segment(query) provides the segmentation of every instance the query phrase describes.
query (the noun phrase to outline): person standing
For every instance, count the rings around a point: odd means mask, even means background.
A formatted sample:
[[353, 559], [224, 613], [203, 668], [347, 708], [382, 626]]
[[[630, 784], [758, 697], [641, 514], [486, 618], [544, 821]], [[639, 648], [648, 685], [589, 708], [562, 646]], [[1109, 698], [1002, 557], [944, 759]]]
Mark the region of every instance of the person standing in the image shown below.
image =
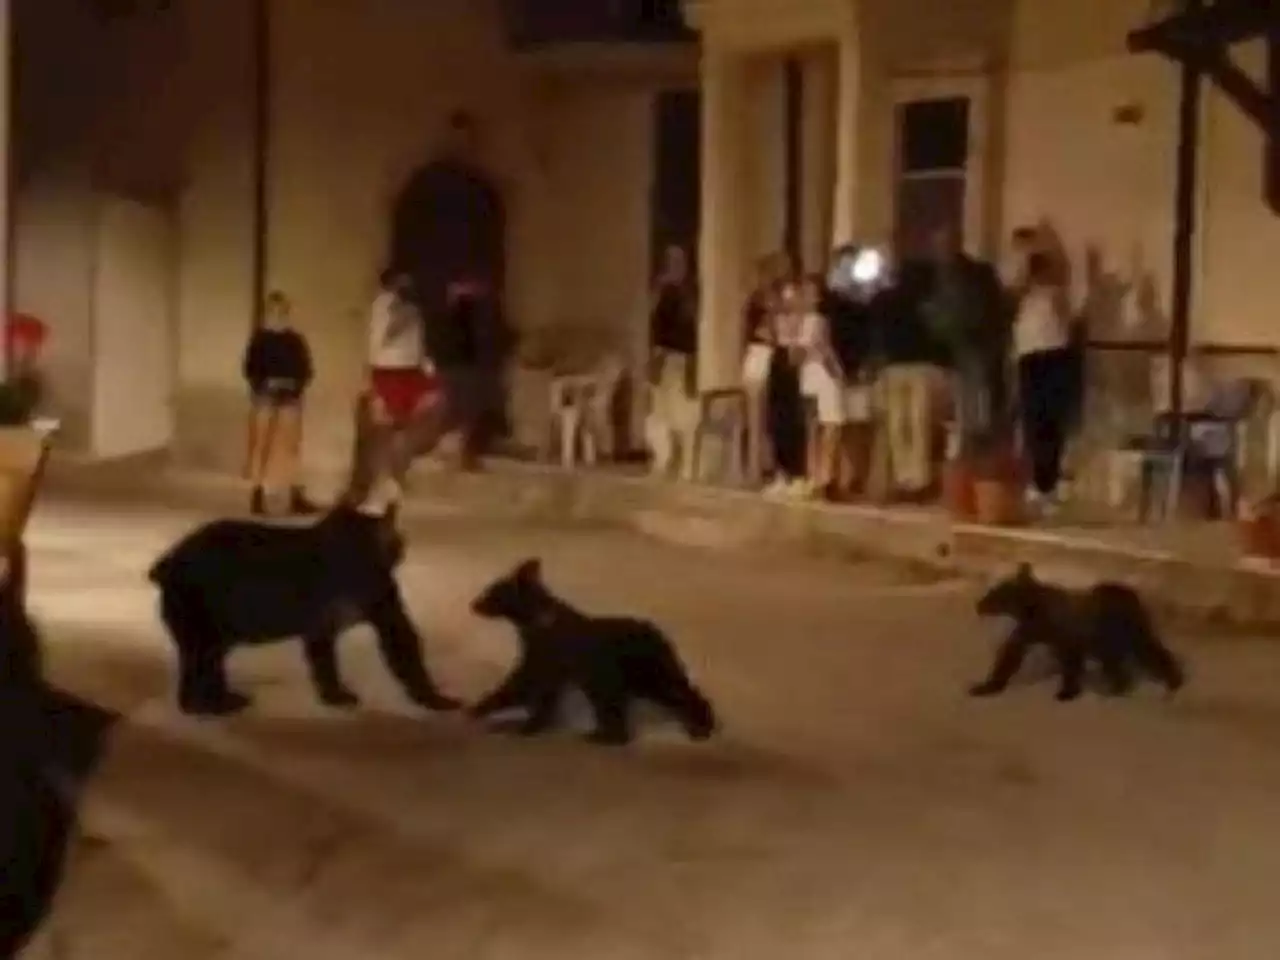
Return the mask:
[[697, 346], [696, 293], [687, 255], [682, 247], [670, 244], [664, 251], [660, 269], [653, 286], [650, 322], [650, 345], [652, 353], [651, 380], [657, 386], [683, 381], [685, 393], [693, 393]]
[[357, 448], [347, 495], [349, 502], [365, 503], [377, 482], [383, 484], [380, 494], [389, 505], [399, 499], [404, 476], [413, 459], [421, 434], [432, 434], [431, 447], [438, 441], [439, 389], [434, 367], [425, 351], [421, 317], [411, 298], [412, 282], [407, 274], [396, 271], [385, 271], [380, 278], [380, 289], [371, 306], [367, 352], [367, 384], [360, 406]]
[[910, 262], [902, 264], [897, 276], [874, 294], [868, 306], [871, 360], [878, 371], [875, 388], [883, 414], [884, 440], [888, 450], [888, 477], [891, 494], [916, 503], [928, 498], [935, 481], [933, 449], [936, 423], [936, 401], [944, 375], [944, 350], [936, 339], [925, 315], [931, 273], [928, 264]]
[[798, 308], [801, 314], [801, 345], [804, 355], [801, 364], [801, 391], [807, 403], [807, 494], [826, 499], [836, 499], [835, 485], [840, 441], [846, 421], [845, 398], [845, 373], [833, 348], [827, 317], [821, 311], [824, 283], [821, 277], [811, 274], [800, 283]]
[[291, 303], [282, 292], [273, 291], [264, 303], [264, 322], [251, 336], [243, 357], [242, 373], [248, 387], [251, 401], [246, 468], [246, 474], [252, 485], [250, 509], [255, 516], [267, 513], [268, 484], [279, 482], [288, 492], [288, 509], [295, 515], [311, 514], [317, 510], [305, 495], [297, 479], [303, 433], [302, 415], [304, 395], [313, 378], [313, 365], [309, 347], [303, 335], [291, 325]]
[[781, 289], [778, 307], [773, 315], [769, 333], [774, 346], [771, 356], [766, 385], [766, 415], [775, 476], [764, 492], [770, 496], [797, 497], [807, 495], [805, 413], [800, 371], [805, 355], [803, 336], [803, 318], [796, 285], [789, 281]]
[[1017, 368], [1019, 404], [1025, 449], [1032, 466], [1032, 486], [1028, 491], [1030, 506], [1049, 509], [1058, 503], [1063, 454], [1072, 411], [1073, 359], [1071, 348], [1071, 314], [1069, 294], [1050, 256], [1042, 251], [1029, 255], [1024, 282], [1017, 292], [1017, 304], [1013, 330], [1013, 342]]
[[949, 361], [954, 371], [954, 395], [962, 448], [967, 454], [1003, 427], [1008, 407], [1005, 363], [1008, 356], [1009, 320], [1006, 297], [995, 269], [988, 263], [974, 259], [962, 250], [956, 230], [945, 226], [933, 234], [933, 276], [927, 310], [935, 337], [946, 346]]

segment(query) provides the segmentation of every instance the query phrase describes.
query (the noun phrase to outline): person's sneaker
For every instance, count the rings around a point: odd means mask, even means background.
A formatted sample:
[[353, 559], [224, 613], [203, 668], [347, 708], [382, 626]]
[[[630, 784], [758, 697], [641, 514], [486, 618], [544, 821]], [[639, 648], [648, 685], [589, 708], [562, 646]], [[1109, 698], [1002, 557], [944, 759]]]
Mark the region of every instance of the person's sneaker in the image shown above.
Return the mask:
[[251, 514], [255, 516], [265, 516], [267, 512], [265, 492], [262, 487], [255, 487], [251, 493], [250, 510]]
[[787, 493], [790, 498], [795, 499], [807, 499], [811, 497], [813, 492], [813, 484], [806, 478], [799, 478], [792, 481], [788, 486]]

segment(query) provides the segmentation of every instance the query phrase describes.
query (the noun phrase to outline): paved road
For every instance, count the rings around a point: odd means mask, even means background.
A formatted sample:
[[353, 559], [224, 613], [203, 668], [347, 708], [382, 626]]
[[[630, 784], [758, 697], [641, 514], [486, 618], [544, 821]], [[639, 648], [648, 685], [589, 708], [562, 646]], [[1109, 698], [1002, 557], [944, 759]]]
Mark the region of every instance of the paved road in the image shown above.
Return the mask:
[[1055, 703], [1044, 686], [1019, 688], [1002, 701], [969, 703], [960, 690], [985, 668], [993, 629], [973, 619], [963, 584], [913, 582], [886, 568], [689, 552], [614, 533], [489, 525], [447, 516], [416, 529], [404, 582], [428, 637], [430, 658], [447, 686], [470, 698], [497, 680], [512, 653], [507, 635], [466, 615], [466, 601], [491, 576], [528, 554], [541, 554], [551, 583], [589, 610], [645, 613], [667, 625], [727, 721], [722, 739], [694, 746], [655, 719], [634, 749], [602, 752], [569, 735], [532, 743], [484, 733], [457, 719], [422, 718], [401, 707], [359, 632], [346, 643], [346, 665], [367, 706], [351, 715], [312, 706], [296, 649], [246, 652], [232, 663], [236, 680], [257, 697], [251, 713], [220, 724], [187, 722], [170, 706], [167, 653], [141, 572], [166, 541], [202, 515], [194, 509], [58, 502], [43, 505], [33, 533], [34, 603], [46, 628], [53, 677], [68, 688], [127, 714], [83, 802], [83, 823], [51, 921], [27, 957], [65, 960], [280, 960], [285, 957], [558, 960], [926, 960], [1246, 960], [1277, 955], [1280, 791], [1280, 648], [1259, 640], [1179, 638], [1193, 669], [1193, 688], [1173, 703], [1150, 691], [1128, 702]]

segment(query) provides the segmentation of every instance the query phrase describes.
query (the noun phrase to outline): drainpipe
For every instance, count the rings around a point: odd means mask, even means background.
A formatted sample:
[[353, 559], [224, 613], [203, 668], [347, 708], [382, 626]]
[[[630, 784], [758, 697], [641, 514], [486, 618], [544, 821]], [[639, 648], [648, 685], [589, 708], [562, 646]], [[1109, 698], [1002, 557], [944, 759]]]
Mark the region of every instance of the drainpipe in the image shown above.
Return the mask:
[[256, 329], [263, 321], [267, 276], [267, 250], [269, 223], [268, 183], [271, 127], [271, 65], [269, 0], [249, 0], [252, 4], [253, 83], [252, 96], [253, 128], [253, 225], [252, 258], [253, 325]]
[[[1175, 213], [1170, 335], [1169, 339], [1170, 381], [1169, 411], [1176, 430], [1180, 430], [1184, 403], [1184, 366], [1188, 350], [1197, 221], [1199, 147], [1204, 74], [1195, 57], [1187, 57], [1181, 65], [1176, 162]], [[1192, 11], [1202, 6], [1204, 0], [1191, 0], [1188, 6]]]

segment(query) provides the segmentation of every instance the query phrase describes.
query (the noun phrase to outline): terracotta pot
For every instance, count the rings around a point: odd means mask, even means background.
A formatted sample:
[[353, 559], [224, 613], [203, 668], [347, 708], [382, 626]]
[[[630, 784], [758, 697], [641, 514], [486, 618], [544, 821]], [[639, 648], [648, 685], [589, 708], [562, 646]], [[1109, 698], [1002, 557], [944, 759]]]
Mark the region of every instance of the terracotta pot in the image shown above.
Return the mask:
[[1002, 479], [981, 478], [975, 481], [973, 486], [976, 519], [980, 523], [991, 525], [1015, 525], [1022, 521], [1021, 485], [1006, 478]]
[[964, 522], [970, 522], [976, 519], [977, 513], [975, 494], [974, 474], [968, 463], [962, 460], [953, 460], [944, 464], [942, 476], [942, 497], [944, 506], [954, 519]]
[[1238, 521], [1237, 526], [1244, 555], [1250, 557], [1272, 559], [1280, 559], [1280, 524], [1274, 514], [1262, 514], [1257, 516], [1243, 518]]

